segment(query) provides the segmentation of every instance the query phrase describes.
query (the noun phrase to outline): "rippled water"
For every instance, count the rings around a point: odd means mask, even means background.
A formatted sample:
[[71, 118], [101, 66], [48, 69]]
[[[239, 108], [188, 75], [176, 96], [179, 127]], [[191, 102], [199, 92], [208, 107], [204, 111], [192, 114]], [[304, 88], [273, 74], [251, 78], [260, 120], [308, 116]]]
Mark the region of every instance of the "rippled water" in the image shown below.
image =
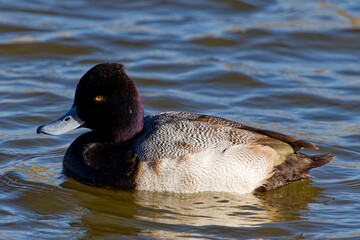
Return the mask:
[[[75, 0], [69, 1], [22, 0], [0, 1], [0, 239], [45, 239], [62, 238], [73, 239], [194, 238], [220, 239], [252, 238], [289, 239], [360, 238], [360, 177], [359, 152], [360, 130], [360, 2], [355, 0], [298, 1], [294, 0], [262, 1], [258, 0], [140, 1], [114, 1]], [[332, 153], [338, 156], [330, 164], [312, 171], [313, 179], [295, 183], [280, 189], [257, 196], [216, 193], [207, 193], [183, 195], [139, 192], [112, 191], [83, 185], [61, 174], [62, 158], [67, 147], [83, 130], [56, 137], [36, 135], [36, 127], [60, 116], [71, 106], [75, 87], [79, 78], [93, 65], [106, 61], [122, 62], [138, 86], [143, 98], [146, 114], [172, 110], [177, 110], [217, 115], [254, 126], [278, 131], [302, 138], [321, 146], [317, 153]]]

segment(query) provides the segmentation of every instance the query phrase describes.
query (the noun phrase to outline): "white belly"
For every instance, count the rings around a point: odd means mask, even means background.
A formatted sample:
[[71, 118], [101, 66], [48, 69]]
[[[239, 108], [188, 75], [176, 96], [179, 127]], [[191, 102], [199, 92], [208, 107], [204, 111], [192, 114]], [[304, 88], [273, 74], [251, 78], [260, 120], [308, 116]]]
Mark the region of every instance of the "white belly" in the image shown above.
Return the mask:
[[266, 146], [245, 144], [230, 147], [225, 150], [211, 148], [199, 153], [193, 154], [189, 154], [173, 159], [163, 159], [155, 161], [142, 161], [139, 165], [139, 169], [136, 181], [137, 186], [137, 190], [185, 193], [192, 193], [206, 191], [250, 193], [262, 184], [264, 180], [268, 178], [273, 168], [273, 164], [278, 155], [272, 148]]

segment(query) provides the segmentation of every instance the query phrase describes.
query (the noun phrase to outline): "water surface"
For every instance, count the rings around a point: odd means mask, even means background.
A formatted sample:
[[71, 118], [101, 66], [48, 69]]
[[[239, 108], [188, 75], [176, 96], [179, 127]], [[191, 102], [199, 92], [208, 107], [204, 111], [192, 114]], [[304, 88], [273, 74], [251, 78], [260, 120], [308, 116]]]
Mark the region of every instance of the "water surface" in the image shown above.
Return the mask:
[[[336, 1], [330, 0], [301, 2], [293, 0], [263, 1], [256, 0], [142, 1], [104, 1], [82, 0], [62, 1], [26, 0], [0, 1], [0, 239], [52, 239], [56, 238], [79, 239], [196, 239], [200, 238], [213, 239], [289, 239], [360, 238], [360, 166], [359, 162], [360, 120], [360, 4], [357, 0]], [[175, 110], [216, 115], [246, 124], [285, 133], [317, 144], [320, 148], [316, 151], [304, 151], [309, 154], [331, 153], [337, 156], [329, 165], [311, 171], [312, 180], [306, 180], [257, 196], [225, 193], [175, 194], [115, 191], [83, 185], [61, 174], [63, 156], [70, 143], [85, 130], [78, 130], [63, 136], [36, 136], [36, 127], [60, 116], [71, 107], [75, 88], [80, 77], [95, 64], [108, 61], [123, 63], [141, 92], [146, 114]]]

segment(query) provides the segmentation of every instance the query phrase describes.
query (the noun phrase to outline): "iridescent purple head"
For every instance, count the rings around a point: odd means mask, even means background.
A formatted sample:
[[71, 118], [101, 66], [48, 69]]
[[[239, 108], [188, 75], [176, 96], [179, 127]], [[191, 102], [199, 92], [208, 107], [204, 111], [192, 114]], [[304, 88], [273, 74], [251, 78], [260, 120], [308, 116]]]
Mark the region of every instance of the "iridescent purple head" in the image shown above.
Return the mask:
[[95, 134], [100, 135], [110, 141], [119, 143], [130, 139], [142, 130], [143, 126], [143, 107], [140, 96], [136, 87], [132, 80], [128, 77], [124, 69], [123, 65], [115, 63], [103, 63], [95, 66], [88, 71], [80, 80], [76, 90], [74, 102], [72, 108], [62, 117], [48, 124], [39, 127], [37, 131], [44, 134], [58, 135], [66, 132], [78, 127], [87, 127], [94, 131]]

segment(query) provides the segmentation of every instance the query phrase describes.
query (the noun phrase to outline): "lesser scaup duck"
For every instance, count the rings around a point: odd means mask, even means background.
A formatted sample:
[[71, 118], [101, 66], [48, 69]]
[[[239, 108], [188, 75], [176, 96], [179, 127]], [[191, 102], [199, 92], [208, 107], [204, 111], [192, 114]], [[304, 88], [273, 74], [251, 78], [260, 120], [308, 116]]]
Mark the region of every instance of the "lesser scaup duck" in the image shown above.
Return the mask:
[[308, 177], [307, 173], [310, 169], [327, 164], [335, 156], [327, 155], [316, 155], [310, 156], [297, 152], [303, 148], [317, 149], [316, 146], [301, 140], [275, 132], [252, 127], [217, 117], [183, 112], [167, 112], [144, 117], [142, 101], [135, 85], [125, 72], [123, 65], [114, 63], [97, 64], [81, 78], [76, 90], [73, 106], [66, 114], [57, 120], [38, 128], [36, 132], [53, 135], [59, 135], [79, 127], [89, 128], [93, 131], [81, 135], [70, 145], [64, 157], [63, 168], [65, 174], [86, 183], [124, 189], [187, 193], [206, 191], [215, 191], [245, 193], [268, 191]]

